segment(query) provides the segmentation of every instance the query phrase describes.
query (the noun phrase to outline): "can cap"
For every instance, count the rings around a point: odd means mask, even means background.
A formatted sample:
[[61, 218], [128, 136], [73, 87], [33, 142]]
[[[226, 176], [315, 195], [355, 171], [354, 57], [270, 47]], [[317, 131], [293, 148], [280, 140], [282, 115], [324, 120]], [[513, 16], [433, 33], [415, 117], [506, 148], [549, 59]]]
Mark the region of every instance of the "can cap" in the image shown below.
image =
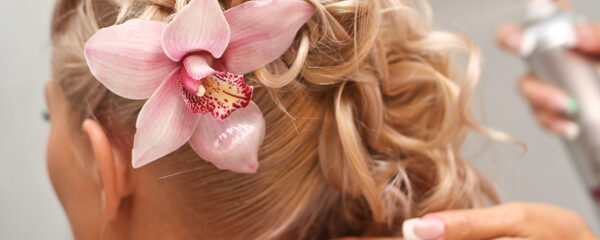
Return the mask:
[[577, 46], [577, 39], [575, 33], [575, 20], [573, 15], [564, 11], [552, 0], [526, 0], [526, 18], [527, 22], [524, 29], [521, 43], [520, 54], [524, 57], [528, 57], [538, 49], [548, 49], [558, 47], [562, 47], [571, 48]]

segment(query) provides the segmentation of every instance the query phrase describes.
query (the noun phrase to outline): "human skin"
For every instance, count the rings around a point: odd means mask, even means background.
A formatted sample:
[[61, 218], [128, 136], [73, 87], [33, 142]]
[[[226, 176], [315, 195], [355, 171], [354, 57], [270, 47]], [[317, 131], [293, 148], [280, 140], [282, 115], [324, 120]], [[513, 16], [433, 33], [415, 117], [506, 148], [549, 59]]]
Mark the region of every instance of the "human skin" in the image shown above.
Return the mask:
[[[423, 219], [430, 221], [427, 226], [441, 225], [441, 232], [431, 234], [430, 229], [424, 228], [418, 229], [423, 233], [434, 237], [422, 239], [492, 239], [499, 238], [522, 239], [560, 239], [589, 240], [598, 239], [591, 231], [583, 219], [573, 211], [550, 205], [537, 203], [508, 203], [494, 207], [471, 210], [448, 211], [427, 215]], [[530, 74], [525, 74], [519, 81], [518, 88], [530, 105], [540, 125], [549, 131], [565, 137], [569, 134], [569, 129], [573, 123], [567, 117], [569, 97], [565, 92], [544, 82]], [[580, 26], [577, 30], [579, 44], [576, 49], [579, 53], [600, 60], [600, 24]], [[499, 28], [497, 38], [500, 45], [509, 52], [516, 54], [519, 50], [521, 42], [522, 32], [518, 26], [513, 24], [506, 24]], [[571, 8], [569, 1], [556, 1], [567, 9]]]
[[56, 81], [49, 81], [46, 86], [46, 100], [51, 124], [47, 145], [46, 161], [49, 176], [57, 196], [67, 215], [75, 239], [187, 239], [191, 236], [196, 236], [201, 229], [191, 227], [185, 222], [191, 222], [187, 215], [176, 214], [179, 206], [172, 201], [159, 186], [158, 179], [150, 173], [149, 168], [142, 168], [134, 171], [121, 150], [111, 144], [111, 140], [97, 121], [88, 119], [78, 126], [73, 127], [69, 105]]
[[[518, 81], [518, 88], [530, 106], [534, 115], [542, 127], [551, 132], [567, 138], [574, 138], [573, 134], [578, 133], [577, 125], [568, 118], [569, 113], [577, 110], [571, 109], [573, 100], [563, 91], [553, 86], [542, 81], [530, 73], [526, 73]], [[600, 59], [600, 24], [579, 25], [576, 30], [576, 34], [578, 41], [578, 45], [575, 50], [577, 52], [592, 59]], [[522, 37], [522, 29], [518, 26], [514, 24], [505, 24], [499, 28], [497, 35], [497, 41], [506, 51], [515, 54], [519, 53]], [[567, 1], [557, 1], [566, 8], [570, 10], [571, 6]]]
[[94, 236], [99, 236], [101, 231], [97, 226], [103, 226], [103, 218], [101, 208], [101, 189], [97, 181], [91, 175], [91, 171], [90, 166], [85, 166], [77, 162], [72, 150], [69, 148], [72, 138], [69, 129], [67, 116], [68, 111], [66, 107], [65, 100], [59, 88], [55, 82], [51, 81], [46, 85], [46, 101], [51, 122], [50, 132], [47, 143], [46, 161], [48, 173], [53, 186], [59, 200], [64, 208], [68, 218], [75, 238], [78, 239], [94, 239]]
[[[184, 239], [184, 237], [177, 238], [177, 233], [184, 233], [185, 230], [175, 228], [179, 224], [162, 224], [151, 219], [157, 219], [156, 215], [167, 216], [166, 212], [157, 212], [158, 207], [136, 199], [146, 199], [142, 196], [159, 196], [149, 183], [144, 187], [139, 186], [149, 181], [137, 181], [143, 178], [143, 172], [135, 173], [121, 160], [125, 158], [118, 149], [113, 147], [103, 129], [96, 121], [87, 119], [81, 126], [73, 127], [69, 125], [69, 110], [63, 95], [56, 83], [50, 80], [47, 87], [47, 103], [52, 121], [47, 154], [47, 166], [52, 183], [69, 219], [75, 239]], [[563, 235], [555, 236], [576, 236], [567, 234], [572, 233], [572, 229], [590, 233], [582, 221], [574, 221], [579, 224], [571, 228], [574, 218], [572, 212], [547, 205], [512, 205], [506, 207], [489, 209], [457, 211], [435, 215], [445, 220], [445, 230], [457, 233], [467, 225], [475, 236], [486, 236], [482, 234], [504, 234], [514, 236], [512, 227], [523, 225], [538, 229], [551, 228]], [[505, 217], [508, 210], [528, 212], [527, 218], [512, 222], [505, 222], [490, 227], [484, 220]], [[83, 135], [85, 140], [82, 144], [90, 148], [74, 148], [81, 139], [73, 137]], [[543, 232], [532, 232], [522, 237], [539, 238]], [[596, 239], [588, 234], [584, 234], [579, 238], [567, 238], [570, 239]], [[143, 209], [150, 209], [155, 215], [143, 215]], [[469, 239], [466, 234], [458, 238], [448, 237], [444, 239]], [[538, 220], [559, 219], [553, 223]], [[545, 209], [542, 211], [528, 211], [532, 209]], [[161, 234], [168, 237], [160, 238]]]
[[[492, 239], [521, 239], [544, 240], [561, 240], [565, 239], [576, 240], [597, 240], [583, 219], [575, 212], [562, 208], [546, 204], [534, 203], [508, 203], [492, 207], [479, 209], [459, 210], [448, 211], [429, 214], [421, 218], [421, 222], [415, 226], [414, 231], [423, 240], [469, 240]], [[386, 238], [346, 238], [340, 240], [401, 240], [401, 238], [394, 239]]]

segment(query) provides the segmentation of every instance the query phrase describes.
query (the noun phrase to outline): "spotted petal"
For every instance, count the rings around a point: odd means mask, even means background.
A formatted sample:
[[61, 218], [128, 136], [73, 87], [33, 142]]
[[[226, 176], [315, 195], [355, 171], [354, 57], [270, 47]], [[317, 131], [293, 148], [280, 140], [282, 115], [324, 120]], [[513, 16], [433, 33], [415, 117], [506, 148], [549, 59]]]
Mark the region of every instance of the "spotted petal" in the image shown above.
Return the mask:
[[313, 16], [315, 9], [311, 4], [303, 0], [260, 0], [258, 1], [248, 1], [238, 6], [228, 10], [224, 13], [231, 29], [231, 39], [228, 47], [222, 58], [222, 61], [227, 71], [237, 74], [246, 74], [255, 70], [279, 58], [291, 45], [299, 29]]
[[198, 119], [186, 106], [178, 92], [179, 80], [179, 71], [176, 71], [166, 80], [161, 85], [145, 104], [138, 116], [136, 126], [137, 130], [134, 139], [134, 145], [132, 153], [133, 167], [138, 168], [162, 157], [176, 150], [188, 141], [194, 130]]
[[100, 30], [90, 38], [86, 44], [84, 53], [91, 73], [111, 91], [116, 94], [129, 99], [147, 99], [178, 65], [166, 56], [160, 44], [160, 38], [166, 23], [133, 19], [122, 24], [109, 27]]
[[193, 0], [180, 11], [168, 25], [165, 30], [162, 37], [162, 45], [166, 54], [173, 60], [177, 62], [181, 60], [186, 54], [201, 51], [206, 51], [212, 54], [216, 58], [221, 57], [229, 42], [230, 36], [230, 29], [222, 10], [217, 0]]
[[256, 104], [252, 102], [247, 108], [241, 109], [233, 113], [226, 120], [216, 120], [207, 115], [201, 115], [198, 126], [189, 141], [190, 145], [200, 157], [212, 163], [220, 169], [229, 170], [242, 173], [255, 173], [258, 167], [258, 151], [263, 141], [265, 133], [265, 124], [262, 113]]
[[187, 105], [192, 112], [201, 114], [212, 113], [212, 116], [216, 119], [225, 119], [234, 111], [239, 108], [245, 108], [249, 103], [253, 92], [253, 88], [245, 84], [243, 76], [236, 76], [230, 73], [224, 72], [218, 72], [203, 79], [201, 83], [205, 90], [204, 95], [200, 97], [187, 91], [183, 85], [180, 87], [180, 91]]

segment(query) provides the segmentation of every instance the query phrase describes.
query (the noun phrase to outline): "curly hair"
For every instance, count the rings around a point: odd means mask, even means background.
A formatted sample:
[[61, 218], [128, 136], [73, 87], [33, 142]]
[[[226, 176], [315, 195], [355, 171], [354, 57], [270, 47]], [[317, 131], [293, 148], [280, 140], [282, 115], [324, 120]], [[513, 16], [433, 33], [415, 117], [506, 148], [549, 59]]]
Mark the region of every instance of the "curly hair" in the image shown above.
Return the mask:
[[[480, 74], [480, 57], [478, 48], [468, 38], [461, 35], [432, 29], [428, 3], [411, 0], [305, 0], [315, 6], [316, 14], [301, 30], [290, 49], [276, 61], [246, 76], [248, 84], [255, 87], [254, 100], [264, 112], [267, 130], [264, 143], [259, 152], [260, 169], [256, 175], [243, 175], [220, 170], [199, 158], [188, 145], [148, 166], [175, 201], [182, 201], [198, 220], [189, 226], [211, 230], [201, 235], [213, 239], [268, 239], [272, 238], [319, 239], [349, 236], [400, 236], [400, 221], [434, 211], [484, 206], [488, 201], [497, 202], [498, 198], [490, 183], [459, 155], [459, 150], [468, 131], [489, 132], [472, 120], [470, 109], [470, 98]], [[136, 117], [144, 102], [122, 98], [110, 92], [92, 76], [86, 64], [83, 51], [85, 43], [98, 29], [136, 18], [166, 22], [187, 4], [188, 0], [58, 0], [52, 22], [53, 56], [53, 78], [60, 83], [74, 113], [72, 119], [77, 127], [85, 118], [94, 117], [105, 127], [113, 142], [126, 152], [131, 151]], [[470, 56], [466, 69], [461, 70], [453, 65], [456, 51]], [[226, 10], [247, 0], [219, 0]]]

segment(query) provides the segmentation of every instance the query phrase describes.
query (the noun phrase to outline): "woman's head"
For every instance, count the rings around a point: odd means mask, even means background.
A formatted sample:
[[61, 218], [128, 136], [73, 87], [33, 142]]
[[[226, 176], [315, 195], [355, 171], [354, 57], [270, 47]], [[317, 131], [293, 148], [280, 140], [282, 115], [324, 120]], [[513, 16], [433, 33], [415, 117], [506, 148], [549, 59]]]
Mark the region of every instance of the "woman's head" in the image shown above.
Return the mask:
[[[187, 4], [187, 0], [58, 0], [52, 24], [53, 54], [53, 75], [47, 93], [52, 122], [48, 153], [48, 166], [53, 183], [69, 217], [76, 237], [87, 238], [118, 235], [131, 238], [179, 233], [190, 238], [226, 239], [279, 238], [309, 239], [361, 235], [392, 235], [397, 233], [401, 220], [441, 209], [474, 207], [483, 203], [485, 197], [495, 197], [488, 185], [457, 153], [468, 129], [480, 129], [469, 119], [469, 97], [478, 76], [477, 51], [468, 40], [452, 34], [430, 30], [427, 5], [407, 0], [306, 0], [316, 8], [316, 13], [300, 31], [285, 54], [265, 67], [245, 76], [247, 84], [255, 87], [253, 99], [263, 112], [266, 124], [266, 135], [259, 153], [260, 168], [256, 174], [246, 175], [220, 170], [202, 159], [187, 145], [151, 164], [135, 170], [130, 165], [136, 119], [144, 102], [125, 99], [110, 92], [91, 75], [84, 56], [84, 45], [97, 30], [135, 18], [167, 22]], [[451, 72], [450, 50], [467, 50], [475, 54], [464, 76]], [[224, 9], [233, 8], [246, 0], [219, 1]]]

